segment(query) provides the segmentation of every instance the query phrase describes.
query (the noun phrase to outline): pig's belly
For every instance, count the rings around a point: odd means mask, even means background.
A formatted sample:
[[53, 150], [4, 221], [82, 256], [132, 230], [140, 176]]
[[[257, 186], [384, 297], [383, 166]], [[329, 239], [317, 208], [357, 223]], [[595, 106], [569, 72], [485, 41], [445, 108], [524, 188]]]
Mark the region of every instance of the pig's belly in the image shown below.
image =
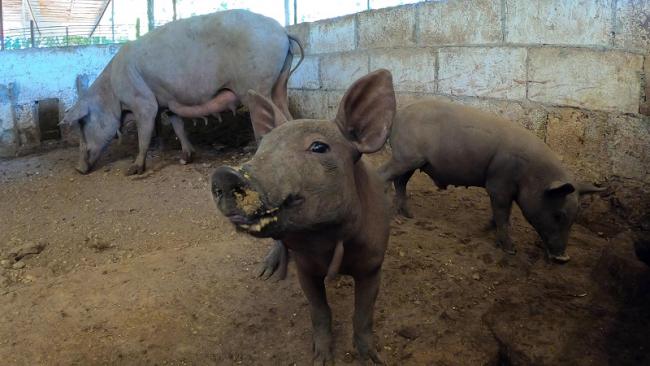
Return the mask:
[[[485, 168], [480, 164], [469, 164], [466, 160], [441, 159], [436, 160], [430, 160], [421, 170], [427, 174], [435, 183], [439, 187], [443, 189], [450, 185], [457, 186], [468, 186], [485, 187]], [[470, 161], [469, 163], [478, 163], [475, 161]]]

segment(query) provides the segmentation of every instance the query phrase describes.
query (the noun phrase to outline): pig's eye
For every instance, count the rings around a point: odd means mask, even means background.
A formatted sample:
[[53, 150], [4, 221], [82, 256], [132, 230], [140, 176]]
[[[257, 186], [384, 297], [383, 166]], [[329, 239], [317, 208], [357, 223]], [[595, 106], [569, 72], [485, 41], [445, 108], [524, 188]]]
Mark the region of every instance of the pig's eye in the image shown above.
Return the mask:
[[314, 141], [311, 145], [309, 149], [311, 152], [318, 153], [325, 153], [329, 151], [330, 147], [325, 143], [318, 141]]

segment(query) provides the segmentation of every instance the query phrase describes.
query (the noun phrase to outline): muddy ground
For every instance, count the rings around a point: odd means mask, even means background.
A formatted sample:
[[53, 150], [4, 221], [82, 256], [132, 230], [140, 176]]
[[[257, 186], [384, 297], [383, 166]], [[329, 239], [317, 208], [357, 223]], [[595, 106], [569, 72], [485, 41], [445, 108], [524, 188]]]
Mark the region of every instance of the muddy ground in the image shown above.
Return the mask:
[[[307, 365], [311, 360], [310, 324], [307, 303], [300, 290], [292, 263], [287, 281], [260, 281], [254, 274], [271, 242], [240, 234], [216, 212], [208, 190], [208, 176], [218, 164], [237, 164], [251, 156], [248, 149], [205, 150], [193, 165], [179, 166], [177, 150], [151, 156], [147, 174], [133, 178], [124, 176], [135, 147], [109, 154], [94, 173], [83, 177], [75, 172], [76, 149], [70, 148], [0, 162], [0, 255], [9, 259], [0, 270], [0, 365]], [[487, 195], [480, 189], [454, 188], [440, 192], [421, 174], [416, 174], [409, 186], [415, 218], [393, 226], [376, 312], [375, 331], [381, 355], [393, 365], [650, 365], [650, 275], [647, 267], [635, 259], [628, 234], [607, 237], [576, 224], [570, 238], [571, 263], [559, 265], [546, 262], [536, 234], [515, 209], [512, 227], [518, 254], [511, 257], [494, 248], [494, 233], [482, 229], [490, 217]], [[327, 288], [333, 311], [337, 364], [356, 363], [351, 340], [352, 280], [341, 277]], [[376, 164], [386, 157], [382, 154], [370, 158]]]

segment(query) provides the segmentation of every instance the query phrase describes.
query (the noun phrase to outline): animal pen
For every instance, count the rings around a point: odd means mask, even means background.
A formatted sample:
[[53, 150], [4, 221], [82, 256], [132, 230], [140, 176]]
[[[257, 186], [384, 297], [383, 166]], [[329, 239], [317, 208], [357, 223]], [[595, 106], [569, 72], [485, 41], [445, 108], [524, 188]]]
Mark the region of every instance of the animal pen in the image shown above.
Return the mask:
[[[0, 0], [0, 357], [2, 365], [254, 365], [382, 362], [395, 365], [650, 365], [650, 53], [650, 0], [540, 1], [513, 0], [369, 1], [256, 0]], [[489, 181], [495, 175], [517, 181], [511, 218], [499, 214], [499, 199], [506, 189]], [[570, 228], [560, 251], [551, 246], [561, 224]], [[390, 177], [388, 165], [409, 160], [409, 171]], [[494, 164], [504, 153], [516, 168], [496, 169]], [[423, 161], [405, 154], [425, 150]], [[483, 137], [469, 140], [466, 131]]]

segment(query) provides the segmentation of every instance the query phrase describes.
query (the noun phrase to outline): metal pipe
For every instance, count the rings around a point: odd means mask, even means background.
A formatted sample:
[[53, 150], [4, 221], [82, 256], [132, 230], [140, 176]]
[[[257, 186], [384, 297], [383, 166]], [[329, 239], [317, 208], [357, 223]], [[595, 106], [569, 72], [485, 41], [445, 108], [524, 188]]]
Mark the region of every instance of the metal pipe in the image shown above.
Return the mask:
[[[290, 24], [290, 6], [289, 1], [291, 0], [284, 0], [284, 8], [285, 22], [285, 26], [291, 25]], [[176, 1], [174, 0], [173, 0], [174, 2]]]
[[115, 10], [114, 8], [115, 0], [111, 1], [111, 26], [112, 42], [115, 42], [115, 21], [114, 23]]
[[0, 0], [0, 50], [4, 50], [5, 46], [4, 45], [4, 34], [3, 19], [2, 4], [2, 0]]
[[35, 22], [32, 20], [30, 20], [30, 31], [31, 43], [31, 47], [34, 48], [35, 44], [35, 37], [34, 28]]
[[30, 0], [26, 0], [31, 17], [35, 24], [36, 28], [40, 35], [41, 32], [39, 27], [36, 21], [35, 15], [34, 14], [33, 9], [31, 5]]
[[102, 19], [108, 6], [112, 1], [111, 0], [107, 0], [102, 10], [90, 33], [88, 37], [91, 38], [94, 33]]

